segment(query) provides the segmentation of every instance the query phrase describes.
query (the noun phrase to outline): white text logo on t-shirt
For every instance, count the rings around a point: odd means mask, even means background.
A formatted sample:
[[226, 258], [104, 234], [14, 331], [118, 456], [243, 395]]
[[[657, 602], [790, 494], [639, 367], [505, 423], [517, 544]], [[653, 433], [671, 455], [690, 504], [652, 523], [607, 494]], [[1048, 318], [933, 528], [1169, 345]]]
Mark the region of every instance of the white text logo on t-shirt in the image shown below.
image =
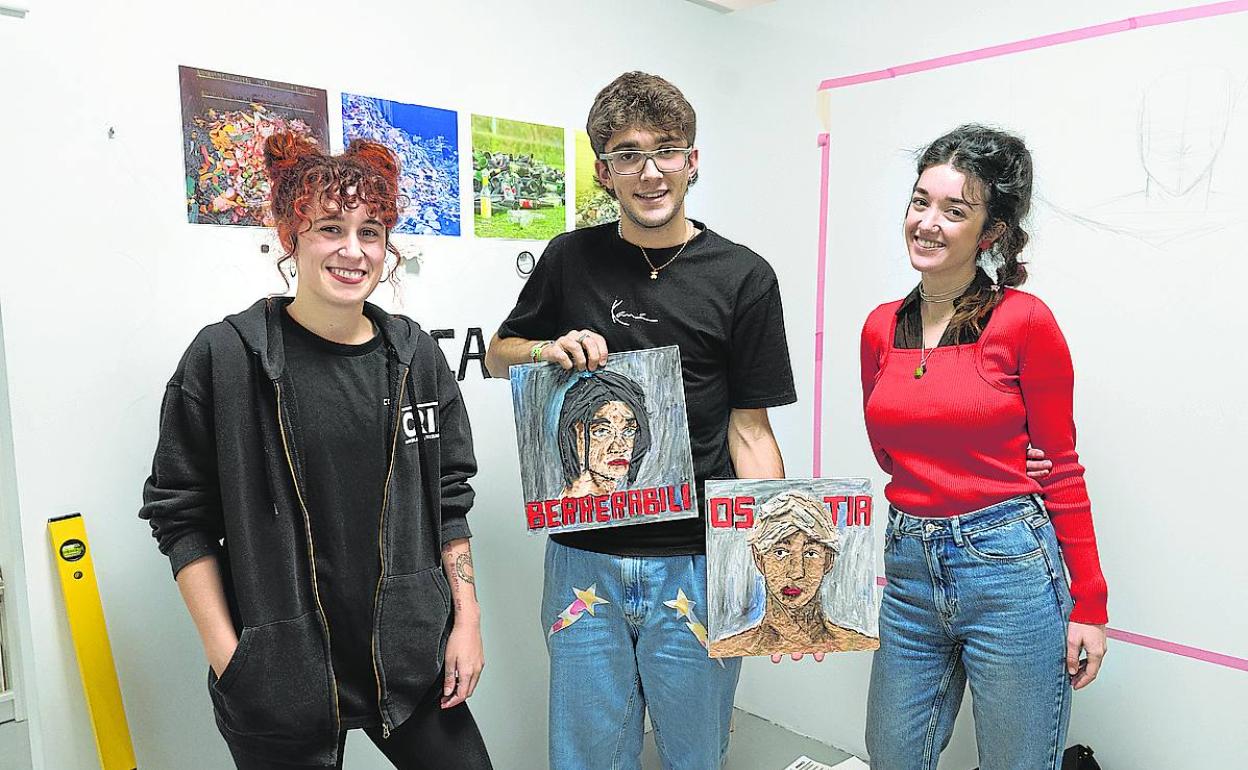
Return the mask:
[[623, 300], [617, 299], [613, 301], [611, 308], [611, 318], [614, 323], [625, 326], [631, 326], [631, 321], [638, 321], [650, 323], [658, 323], [658, 320], [648, 317], [644, 312], [640, 313], [634, 313], [625, 311], [621, 307]]
[[405, 444], [410, 444], [418, 441], [418, 435], [422, 435], [427, 439], [438, 438], [440, 434], [438, 424], [438, 401], [403, 407], [401, 423], [405, 438]]

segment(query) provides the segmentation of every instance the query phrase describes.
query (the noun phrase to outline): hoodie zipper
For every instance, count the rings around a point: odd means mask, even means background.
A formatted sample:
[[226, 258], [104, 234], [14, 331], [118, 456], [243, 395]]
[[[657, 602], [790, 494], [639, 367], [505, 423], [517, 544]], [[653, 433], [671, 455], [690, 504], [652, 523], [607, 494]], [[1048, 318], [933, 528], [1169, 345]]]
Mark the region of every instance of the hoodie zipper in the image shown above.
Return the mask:
[[[310, 561], [312, 586], [319, 616], [325, 629], [328, 644], [332, 650], [332, 639], [327, 618], [320, 600], [315, 561], [315, 554], [309, 514], [301, 491], [287, 440], [285, 425], [282, 415], [282, 396], [280, 383], [275, 380], [273, 384], [276, 392], [278, 424], [285, 456], [304, 521]], [[333, 694], [335, 729], [335, 734], [342, 733], [337, 678], [333, 673]], [[332, 673], [332, 657], [329, 665]]]
[[386, 709], [382, 704], [382, 679], [381, 666], [377, 659], [377, 635], [378, 611], [381, 607], [382, 593], [382, 580], [386, 579], [386, 509], [389, 502], [389, 483], [394, 474], [394, 458], [398, 450], [398, 434], [403, 416], [403, 394], [407, 392], [407, 374], [409, 367], [403, 367], [403, 373], [399, 377], [398, 398], [394, 405], [394, 430], [391, 440], [391, 461], [386, 472], [386, 484], [382, 489], [382, 512], [377, 529], [377, 552], [381, 557], [382, 569], [377, 578], [377, 592], [373, 594], [373, 642], [372, 646], [373, 662], [373, 678], [377, 680], [377, 709], [382, 716], [382, 739], [388, 738], [392, 728], [386, 716]]

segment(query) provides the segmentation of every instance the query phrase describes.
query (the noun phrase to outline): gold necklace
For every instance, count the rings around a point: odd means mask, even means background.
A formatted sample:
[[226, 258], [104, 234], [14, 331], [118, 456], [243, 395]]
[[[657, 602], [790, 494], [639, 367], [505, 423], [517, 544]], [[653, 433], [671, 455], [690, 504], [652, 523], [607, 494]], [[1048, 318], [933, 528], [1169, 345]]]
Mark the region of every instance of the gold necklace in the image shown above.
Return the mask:
[[974, 281], [974, 275], [972, 279], [962, 286], [947, 292], [941, 292], [929, 294], [925, 291], [921, 282], [918, 288], [921, 299], [932, 304], [951, 302], [959, 298]]
[[[688, 234], [685, 241], [677, 252], [666, 262], [656, 267], [649, 257], [644, 247], [637, 245], [647, 263], [651, 269], [649, 278], [653, 281], [657, 279], [659, 271], [665, 268], [673, 262], [679, 257], [692, 238], [694, 229], [687, 224], [687, 230]], [[625, 240], [622, 231], [622, 222], [617, 220], [617, 233], [621, 240]]]

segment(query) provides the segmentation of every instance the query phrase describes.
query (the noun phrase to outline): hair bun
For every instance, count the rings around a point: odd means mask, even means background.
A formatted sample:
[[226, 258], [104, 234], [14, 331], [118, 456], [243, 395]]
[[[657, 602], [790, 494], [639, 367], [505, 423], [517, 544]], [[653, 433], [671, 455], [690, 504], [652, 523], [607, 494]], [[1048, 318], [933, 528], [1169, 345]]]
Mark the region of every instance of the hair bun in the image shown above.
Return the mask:
[[264, 162], [266, 171], [271, 181], [275, 181], [296, 166], [302, 159], [322, 155], [319, 147], [301, 136], [290, 132], [280, 132], [270, 135], [264, 142]]
[[377, 142], [361, 139], [353, 139], [345, 151], [344, 155], [364, 164], [387, 180], [397, 189], [400, 172], [399, 164], [396, 155], [386, 146]]

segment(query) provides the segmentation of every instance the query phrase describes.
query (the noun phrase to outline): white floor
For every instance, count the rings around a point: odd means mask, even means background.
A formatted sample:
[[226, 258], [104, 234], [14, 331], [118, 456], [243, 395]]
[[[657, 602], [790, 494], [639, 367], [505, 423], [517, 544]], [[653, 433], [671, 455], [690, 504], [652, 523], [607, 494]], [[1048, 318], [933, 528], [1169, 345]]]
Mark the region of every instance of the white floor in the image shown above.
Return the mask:
[[[793, 732], [750, 713], [737, 709], [729, 751], [723, 770], [784, 770], [795, 760], [803, 755], [828, 765], [834, 765], [850, 757], [848, 753]], [[647, 733], [643, 753], [643, 767], [647, 770], [661, 770], [662, 766], [653, 739], [653, 733]]]
[[[828, 765], [835, 765], [851, 756], [847, 753], [797, 734], [761, 718], [738, 709], [736, 713], [735, 726], [724, 770], [784, 770], [795, 760], [803, 755]], [[0, 723], [0, 770], [30, 770], [29, 739], [26, 722]], [[647, 770], [662, 770], [651, 732], [647, 733], [643, 755], [643, 767]]]
[[28, 770], [31, 766], [28, 727], [26, 722], [5, 722], [0, 725], [0, 770]]

